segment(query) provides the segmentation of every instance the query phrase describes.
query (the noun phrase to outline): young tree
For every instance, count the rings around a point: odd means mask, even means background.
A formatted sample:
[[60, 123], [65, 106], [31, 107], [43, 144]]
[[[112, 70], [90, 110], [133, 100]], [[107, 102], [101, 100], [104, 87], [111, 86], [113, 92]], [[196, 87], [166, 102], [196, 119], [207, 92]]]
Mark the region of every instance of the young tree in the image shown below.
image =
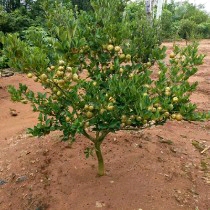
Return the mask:
[[[95, 150], [98, 161], [98, 172], [100, 176], [105, 174], [104, 162], [101, 149], [101, 145], [107, 135], [111, 132], [127, 129], [141, 129], [156, 124], [164, 124], [168, 119], [181, 120], [198, 120], [208, 118], [207, 114], [195, 113], [196, 106], [190, 103], [189, 97], [191, 92], [195, 90], [197, 83], [190, 84], [187, 79], [197, 71], [196, 65], [201, 64], [204, 56], [197, 54], [197, 46], [195, 45], [182, 49], [175, 47], [174, 52], [171, 56], [169, 68], [162, 60], [165, 56], [165, 48], [160, 48], [158, 36], [151, 36], [157, 33], [153, 26], [144, 19], [137, 21], [139, 13], [135, 13], [135, 18], [131, 22], [129, 14], [125, 12], [126, 2], [121, 0], [112, 1], [104, 0], [92, 1], [93, 12], [89, 13], [83, 12], [77, 13], [67, 9], [59, 3], [55, 10], [49, 10], [48, 17], [48, 43], [51, 48], [46, 47], [44, 43], [40, 44], [33, 41], [39, 36], [31, 34], [28, 38], [30, 43], [22, 41], [15, 35], [9, 35], [3, 38], [5, 53], [10, 59], [10, 65], [27, 73], [28, 77], [42, 84], [46, 91], [42, 93], [35, 93], [22, 84], [16, 90], [12, 85], [8, 88], [14, 101], [20, 101], [24, 103], [31, 102], [34, 111], [40, 112], [38, 125], [28, 130], [33, 136], [40, 136], [45, 135], [55, 130], [61, 130], [63, 134], [63, 140], [75, 141], [76, 134], [82, 134], [93, 143], [94, 147], [86, 150], [87, 157], [93, 149]], [[155, 61], [159, 68], [159, 74], [157, 79], [153, 79], [151, 67]]]

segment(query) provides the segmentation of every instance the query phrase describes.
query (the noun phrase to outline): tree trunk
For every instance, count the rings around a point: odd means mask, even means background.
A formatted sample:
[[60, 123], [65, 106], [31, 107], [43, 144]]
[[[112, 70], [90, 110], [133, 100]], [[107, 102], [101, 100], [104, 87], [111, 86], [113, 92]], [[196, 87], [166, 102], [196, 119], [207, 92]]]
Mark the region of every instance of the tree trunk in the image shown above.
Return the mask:
[[100, 145], [101, 147], [101, 142], [96, 142], [95, 144], [95, 148], [96, 154], [98, 161], [98, 174], [99, 176], [103, 176], [105, 172], [104, 165], [103, 157], [102, 155]]
[[105, 173], [104, 162], [101, 150], [101, 145], [103, 141], [109, 132], [110, 131], [103, 131], [101, 132], [97, 131], [96, 134], [95, 138], [88, 134], [85, 130], [84, 128], [83, 133], [83, 135], [89, 139], [90, 141], [94, 143], [95, 150], [98, 162], [98, 174], [99, 176], [103, 176]]
[[158, 0], [157, 7], [156, 19], [159, 19], [160, 18], [162, 14], [163, 0]]

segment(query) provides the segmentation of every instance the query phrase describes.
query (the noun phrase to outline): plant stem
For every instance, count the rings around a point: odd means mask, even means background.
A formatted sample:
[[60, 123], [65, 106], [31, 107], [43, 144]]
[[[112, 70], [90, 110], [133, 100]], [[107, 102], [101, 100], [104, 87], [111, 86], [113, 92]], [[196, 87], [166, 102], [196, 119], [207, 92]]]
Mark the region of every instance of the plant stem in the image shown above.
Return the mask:
[[94, 143], [95, 143], [95, 138], [94, 138], [85, 131], [85, 129], [83, 129], [83, 135], [87, 138]]
[[83, 135], [88, 138], [88, 139], [94, 143], [95, 150], [98, 162], [98, 174], [99, 176], [103, 176], [105, 174], [104, 163], [104, 162], [100, 146], [101, 146], [102, 143], [106, 136], [109, 132], [110, 131], [100, 131], [102, 132], [98, 131], [96, 133], [95, 138], [88, 134], [85, 130], [84, 128], [83, 133]]
[[105, 171], [104, 166], [103, 156], [102, 155], [100, 145], [101, 147], [101, 142], [96, 141], [95, 144], [95, 148], [96, 154], [98, 161], [98, 174], [99, 176], [103, 176]]

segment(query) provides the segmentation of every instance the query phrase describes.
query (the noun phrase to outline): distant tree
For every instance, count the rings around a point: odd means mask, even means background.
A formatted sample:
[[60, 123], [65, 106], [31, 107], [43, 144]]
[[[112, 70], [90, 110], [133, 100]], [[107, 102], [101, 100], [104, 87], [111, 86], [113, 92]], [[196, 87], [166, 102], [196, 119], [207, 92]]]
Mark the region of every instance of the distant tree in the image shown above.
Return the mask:
[[90, 0], [72, 0], [73, 7], [74, 6], [76, 6], [77, 5], [79, 10], [82, 10], [87, 11], [91, 10], [92, 6], [91, 8], [91, 4]]
[[7, 12], [9, 12], [13, 11], [21, 6], [21, 1], [19, 0], [0, 0], [0, 3]]
[[0, 7], [0, 31], [5, 32], [3, 33], [20, 32], [25, 29], [29, 27], [32, 23], [32, 19], [29, 18], [27, 14], [23, 14], [25, 13], [20, 9], [16, 9], [15, 11], [9, 13], [2, 9], [4, 8]]

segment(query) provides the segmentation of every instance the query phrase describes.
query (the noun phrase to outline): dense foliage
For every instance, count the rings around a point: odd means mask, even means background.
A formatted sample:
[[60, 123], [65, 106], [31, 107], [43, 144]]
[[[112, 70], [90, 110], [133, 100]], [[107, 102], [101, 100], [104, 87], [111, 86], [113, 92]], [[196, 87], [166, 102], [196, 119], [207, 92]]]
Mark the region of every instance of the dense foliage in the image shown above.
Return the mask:
[[[55, 8], [55, 4], [56, 4], [54, 0], [35, 0], [37, 1], [29, 0], [22, 1], [18, 0], [0, 0], [0, 31], [4, 33], [14, 33], [19, 32], [21, 35], [25, 33], [24, 31], [28, 29], [30, 32], [33, 28], [34, 31], [39, 30], [40, 27], [45, 27], [45, 13], [50, 9]], [[90, 0], [71, 0], [73, 1], [65, 0], [57, 1], [61, 3], [69, 8], [76, 8], [79, 10], [87, 10], [85, 11], [91, 10]], [[7, 58], [3, 55], [2, 46], [0, 46], [0, 69], [7, 67]]]

